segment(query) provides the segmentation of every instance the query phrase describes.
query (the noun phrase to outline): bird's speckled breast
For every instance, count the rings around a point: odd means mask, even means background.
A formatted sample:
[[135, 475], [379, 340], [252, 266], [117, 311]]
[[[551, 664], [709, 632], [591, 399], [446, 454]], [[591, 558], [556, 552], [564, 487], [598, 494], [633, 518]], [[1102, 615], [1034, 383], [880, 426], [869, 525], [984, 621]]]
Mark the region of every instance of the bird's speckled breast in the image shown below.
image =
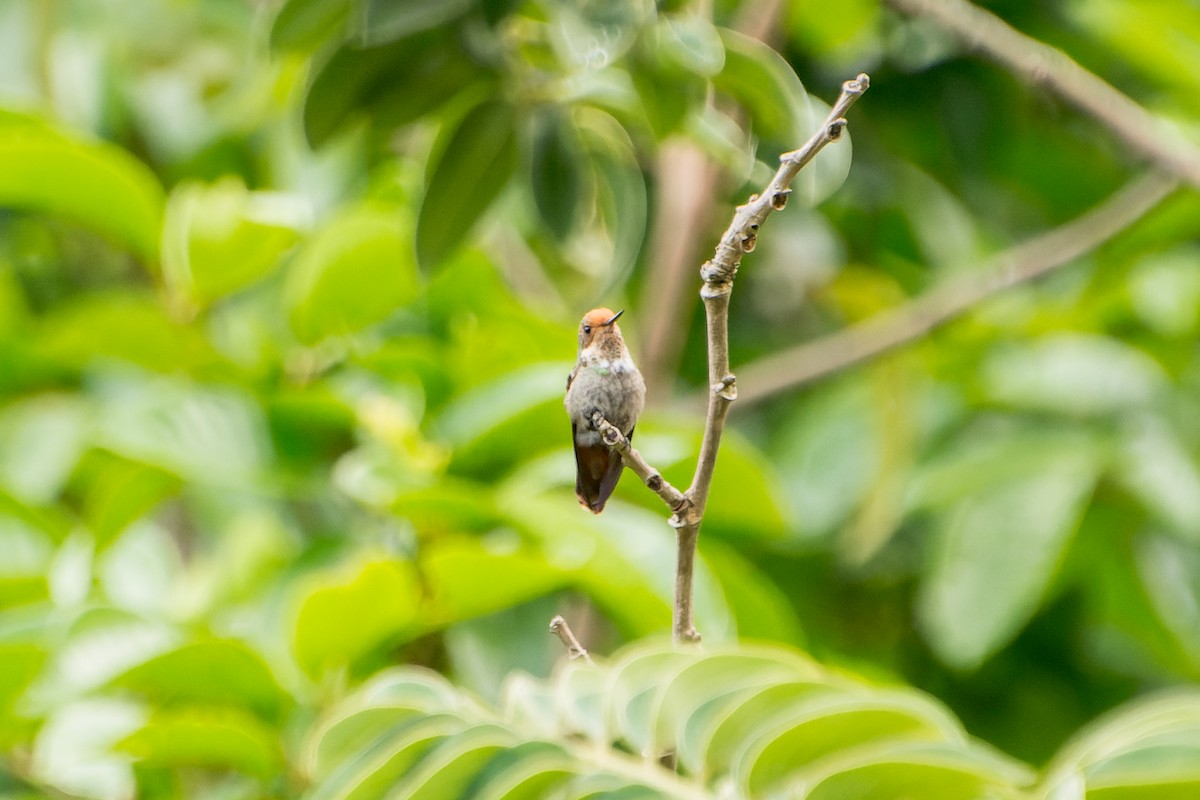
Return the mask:
[[600, 360], [579, 370], [567, 393], [565, 404], [579, 434], [589, 433], [595, 437], [590, 428], [589, 416], [593, 408], [598, 409], [606, 419], [628, 436], [644, 406], [645, 387], [641, 374], [631, 362], [623, 360], [612, 361]]

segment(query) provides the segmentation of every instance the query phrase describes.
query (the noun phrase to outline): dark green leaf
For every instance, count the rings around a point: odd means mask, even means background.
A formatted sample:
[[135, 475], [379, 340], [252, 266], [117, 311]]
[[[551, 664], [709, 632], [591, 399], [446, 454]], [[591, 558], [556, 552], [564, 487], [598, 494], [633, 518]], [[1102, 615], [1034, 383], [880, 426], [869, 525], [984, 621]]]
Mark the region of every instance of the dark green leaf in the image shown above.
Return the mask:
[[310, 146], [320, 147], [348, 125], [362, 118], [370, 118], [382, 129], [408, 124], [441, 107], [469, 84], [486, 79], [486, 75], [448, 32], [437, 30], [421, 33], [383, 46], [362, 48], [352, 43], [344, 44], [319, 68], [309, 88], [304, 105], [304, 127]]
[[425, 195], [420, 208], [416, 237], [418, 258], [423, 268], [432, 269], [468, 240], [471, 230], [505, 188], [515, 168], [517, 157], [514, 108], [500, 101], [487, 101], [474, 108], [443, 135], [443, 142], [435, 149], [440, 155], [427, 171]]
[[1037, 609], [1049, 588], [1097, 478], [1096, 453], [1086, 440], [1043, 437], [1009, 441], [1015, 446], [1025, 446], [1029, 471], [969, 492], [940, 515], [937, 522], [938, 537], [931, 571], [922, 584], [918, 614], [931, 645], [944, 662], [962, 669], [973, 669], [1015, 635]]
[[577, 222], [582, 189], [581, 161], [583, 154], [569, 114], [548, 110], [537, 115], [533, 122], [531, 177], [534, 200], [541, 218], [556, 238], [563, 240], [569, 236]]

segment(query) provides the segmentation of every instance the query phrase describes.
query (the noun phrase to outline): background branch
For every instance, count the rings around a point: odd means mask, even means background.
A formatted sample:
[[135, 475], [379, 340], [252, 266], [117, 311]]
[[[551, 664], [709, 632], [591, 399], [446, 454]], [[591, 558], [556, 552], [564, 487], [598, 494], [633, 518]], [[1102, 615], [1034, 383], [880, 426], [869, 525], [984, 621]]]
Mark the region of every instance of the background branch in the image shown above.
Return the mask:
[[993, 14], [964, 0], [889, 0], [894, 7], [907, 13], [929, 17], [961, 39], [964, 43], [993, 57], [1032, 83], [1043, 85], [1105, 125], [1136, 153], [1149, 160], [1160, 169], [1200, 188], [1200, 149], [1182, 137], [1178, 131], [1059, 50], [1021, 33]]
[[745, 387], [743, 402], [753, 403], [806, 384], [913, 341], [1000, 292], [1066, 265], [1107, 241], [1137, 221], [1179, 186], [1179, 182], [1156, 171], [1141, 177], [1112, 195], [1103, 203], [1070, 222], [1013, 247], [992, 258], [981, 271], [944, 284], [907, 303], [861, 323], [813, 341], [800, 344], [751, 363], [741, 370]]
[[[647, 384], [647, 394], [652, 400], [666, 397], [686, 341], [695, 298], [686, 288], [713, 216], [722, 170], [703, 149], [691, 141], [681, 138], [663, 144], [656, 160], [654, 224], [648, 249], [647, 263], [652, 266], [643, 295], [655, 300], [655, 314], [645, 316], [642, 340], [640, 367]], [[747, 0], [739, 8], [732, 27], [739, 32], [765, 42], [771, 38], [781, 11], [781, 0]], [[696, 12], [711, 17], [710, 2], [703, 2]], [[729, 113], [736, 118], [739, 112], [729, 108]], [[709, 104], [716, 103], [710, 91]]]

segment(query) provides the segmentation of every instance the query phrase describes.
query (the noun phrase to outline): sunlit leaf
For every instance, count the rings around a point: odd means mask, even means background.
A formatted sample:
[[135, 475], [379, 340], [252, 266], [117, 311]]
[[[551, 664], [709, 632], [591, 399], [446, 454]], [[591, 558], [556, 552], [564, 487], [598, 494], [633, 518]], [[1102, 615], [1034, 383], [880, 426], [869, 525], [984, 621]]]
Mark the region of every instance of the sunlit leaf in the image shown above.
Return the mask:
[[139, 664], [115, 679], [114, 686], [138, 693], [164, 706], [192, 705], [225, 706], [251, 710], [268, 720], [277, 718], [285, 703], [285, 694], [261, 656], [242, 643], [234, 640], [211, 639], [191, 642]]
[[292, 649], [301, 668], [316, 677], [326, 670], [346, 666], [411, 626], [417, 621], [419, 584], [411, 563], [396, 559], [377, 559], [312, 577], [300, 598], [292, 635]]
[[227, 179], [209, 186], [192, 183], [176, 186], [167, 203], [162, 244], [163, 276], [169, 288], [186, 301], [205, 304], [244, 287], [263, 277], [276, 267], [281, 257], [299, 238], [298, 228], [304, 221], [306, 206], [298, 199], [260, 192], [250, 192], [237, 180]]
[[417, 278], [409, 231], [396, 211], [361, 207], [344, 213], [324, 226], [303, 246], [290, 266], [286, 294], [292, 327], [303, 342], [314, 343], [327, 336], [352, 333], [386, 318], [415, 295]]
[[351, 10], [353, 0], [286, 0], [277, 13], [270, 30], [270, 42], [273, 49], [283, 51], [315, 48], [332, 34], [336, 36]]
[[149, 766], [229, 768], [266, 780], [276, 774], [282, 763], [282, 755], [275, 732], [251, 715], [230, 707], [198, 707], [157, 712], [138, 730], [117, 743], [117, 748], [136, 757], [140, 763]]
[[124, 151], [111, 145], [72, 140], [45, 127], [27, 125], [7, 126], [0, 119], [0, 206], [64, 216], [82, 223], [130, 247], [144, 262], [156, 262], [163, 203], [163, 189], [148, 168]]

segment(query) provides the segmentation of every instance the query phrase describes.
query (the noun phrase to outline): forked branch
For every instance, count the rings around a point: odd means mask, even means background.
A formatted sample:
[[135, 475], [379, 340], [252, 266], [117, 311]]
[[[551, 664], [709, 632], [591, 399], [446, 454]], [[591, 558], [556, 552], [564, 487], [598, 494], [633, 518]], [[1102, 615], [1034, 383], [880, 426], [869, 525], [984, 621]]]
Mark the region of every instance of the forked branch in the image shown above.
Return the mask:
[[728, 329], [728, 307], [734, 281], [743, 256], [754, 249], [761, 225], [774, 212], [785, 208], [795, 177], [825, 146], [840, 139], [847, 123], [843, 115], [869, 87], [869, 76], [862, 74], [844, 83], [840, 96], [818, 131], [801, 148], [781, 155], [780, 166], [765, 189], [737, 208], [732, 221], [718, 243], [713, 258], [701, 266], [702, 287], [700, 293], [706, 309], [710, 393], [700, 454], [691, 485], [684, 493], [671, 486], [605, 418], [595, 413], [592, 421], [606, 445], [620, 453], [626, 466], [635, 472], [671, 509], [671, 525], [677, 529], [677, 558], [672, 630], [675, 642], [695, 642], [701, 638], [693, 623], [693, 582], [696, 545], [710, 489], [717, 456], [729, 408], [737, 396], [736, 380], [729, 368]]

